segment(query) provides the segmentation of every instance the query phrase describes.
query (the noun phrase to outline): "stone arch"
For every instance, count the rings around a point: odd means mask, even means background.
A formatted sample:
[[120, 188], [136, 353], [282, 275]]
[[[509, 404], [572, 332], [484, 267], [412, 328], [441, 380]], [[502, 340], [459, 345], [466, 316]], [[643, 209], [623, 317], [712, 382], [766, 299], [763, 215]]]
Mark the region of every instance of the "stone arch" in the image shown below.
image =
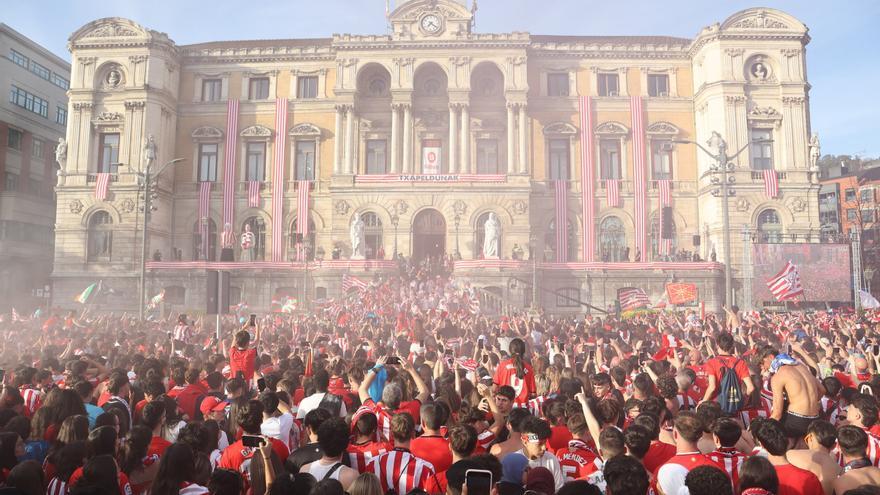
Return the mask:
[[[390, 98], [391, 94], [391, 83], [392, 81], [390, 68], [379, 62], [372, 61], [359, 68], [356, 79], [357, 98]], [[382, 87], [380, 88], [377, 81], [381, 81]]]
[[88, 228], [91, 217], [99, 211], [105, 211], [109, 213], [113, 223], [118, 225], [122, 223], [122, 216], [118, 209], [109, 203], [104, 203], [100, 204], [91, 204], [83, 213], [80, 220], [81, 226], [84, 228]]
[[[419, 64], [415, 69], [413, 75], [413, 86], [414, 96], [418, 97], [437, 98], [448, 98], [448, 90], [450, 86], [449, 76], [447, 68], [434, 61], [429, 60]], [[427, 87], [431, 82], [436, 80], [436, 87], [431, 88]]]
[[[486, 60], [478, 63], [472, 68], [470, 82], [471, 94], [478, 99], [484, 99], [489, 98], [493, 100], [498, 99], [504, 100], [505, 86], [507, 77], [502, 67], [501, 67], [493, 61]], [[489, 91], [488, 81], [491, 81], [491, 91]]]
[[[123, 63], [112, 59], [103, 62], [97, 67], [94, 73], [94, 78], [92, 87], [104, 90], [119, 90], [125, 88], [128, 80], [128, 71]], [[116, 77], [115, 81], [112, 77]]]

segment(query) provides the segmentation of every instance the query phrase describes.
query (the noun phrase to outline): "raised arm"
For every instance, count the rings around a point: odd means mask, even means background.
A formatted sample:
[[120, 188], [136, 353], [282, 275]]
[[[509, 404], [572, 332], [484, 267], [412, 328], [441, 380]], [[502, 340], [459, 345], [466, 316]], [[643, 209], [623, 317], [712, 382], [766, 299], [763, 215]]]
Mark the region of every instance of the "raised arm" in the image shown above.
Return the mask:
[[430, 391], [422, 378], [413, 366], [412, 363], [407, 360], [401, 360], [401, 365], [404, 370], [407, 371], [414, 381], [418, 390], [418, 394], [416, 398], [419, 402], [424, 403], [430, 398]]
[[593, 413], [590, 407], [585, 393], [580, 391], [575, 397], [581, 405], [582, 410], [587, 423], [590, 434], [595, 444], [598, 445], [601, 431], [601, 425]]
[[371, 398], [369, 394], [369, 389], [376, 376], [377, 372], [384, 367], [387, 358], [384, 356], [377, 360], [375, 365], [367, 372], [358, 389], [359, 398], [362, 404]]

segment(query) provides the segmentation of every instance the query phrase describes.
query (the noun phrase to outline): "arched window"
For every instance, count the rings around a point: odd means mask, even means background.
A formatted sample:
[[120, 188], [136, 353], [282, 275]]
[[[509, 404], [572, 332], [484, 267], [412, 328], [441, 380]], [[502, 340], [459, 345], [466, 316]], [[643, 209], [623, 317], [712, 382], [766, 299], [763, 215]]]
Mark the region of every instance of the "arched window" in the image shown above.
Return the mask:
[[372, 212], [366, 212], [361, 215], [361, 218], [364, 223], [365, 257], [368, 259], [383, 259], [384, 257], [382, 222], [376, 214]]
[[601, 221], [599, 236], [600, 252], [602, 261], [611, 262], [615, 262], [626, 261], [629, 257], [628, 249], [626, 245], [626, 233], [622, 222], [617, 216], [610, 216]]
[[110, 261], [112, 254], [112, 219], [110, 215], [107, 211], [97, 211], [90, 217], [88, 225], [88, 234], [87, 257], [87, 261]]
[[763, 211], [758, 215], [757, 224], [759, 235], [760, 242], [775, 243], [782, 242], [782, 226], [778, 212], [772, 209], [768, 209]]
[[[492, 212], [485, 212], [479, 216], [475, 223], [474, 230], [475, 234], [473, 251], [475, 260], [484, 258], [485, 227], [485, 225], [489, 217]], [[498, 257], [501, 257], [503, 247], [501, 244], [503, 237], [499, 231]]]
[[[550, 220], [545, 236], [545, 251], [542, 257], [545, 262], [556, 262], [557, 258], [556, 219], [554, 218]], [[576, 235], [574, 225], [570, 219], [567, 223], [568, 247], [568, 257], [565, 261], [575, 261], [577, 256]]]
[[243, 233], [245, 226], [249, 226], [251, 231], [254, 235], [253, 257], [252, 261], [261, 261], [265, 260], [266, 246], [266, 228], [264, 220], [261, 217], [253, 216], [244, 221], [242, 228]]
[[[300, 248], [303, 241], [303, 237], [298, 231], [298, 218], [295, 218], [291, 224], [290, 235], [290, 247], [289, 245], [291, 259], [296, 260], [300, 260]], [[310, 218], [307, 238], [308, 242], [308, 248], [306, 251], [308, 261], [314, 260], [315, 246], [315, 222]]]
[[[211, 219], [202, 219], [194, 223], [193, 228], [193, 244], [192, 246], [193, 260], [214, 261], [217, 244], [217, 227], [215, 222]], [[208, 239], [203, 239], [206, 234]]]
[[[658, 214], [652, 217], [650, 229], [650, 246], [652, 259], [658, 260], [665, 256], [673, 256], [677, 250], [677, 234], [674, 220], [671, 225], [671, 239], [662, 239], [661, 224], [661, 219], [662, 215]], [[662, 249], [664, 241], [666, 245], [665, 249]]]

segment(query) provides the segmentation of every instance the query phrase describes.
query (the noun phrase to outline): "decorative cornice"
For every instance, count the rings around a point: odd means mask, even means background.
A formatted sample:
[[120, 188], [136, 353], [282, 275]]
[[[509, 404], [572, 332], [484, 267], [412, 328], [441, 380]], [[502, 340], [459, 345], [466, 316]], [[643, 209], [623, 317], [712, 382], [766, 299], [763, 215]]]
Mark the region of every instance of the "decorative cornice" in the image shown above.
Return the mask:
[[133, 64], [136, 65], [144, 62], [148, 59], [148, 55], [133, 55], [128, 57], [129, 61]]
[[805, 103], [806, 99], [805, 97], [799, 96], [783, 96], [781, 101], [785, 104], [801, 104]]
[[71, 107], [75, 110], [91, 110], [94, 106], [94, 104], [90, 102], [74, 102]]

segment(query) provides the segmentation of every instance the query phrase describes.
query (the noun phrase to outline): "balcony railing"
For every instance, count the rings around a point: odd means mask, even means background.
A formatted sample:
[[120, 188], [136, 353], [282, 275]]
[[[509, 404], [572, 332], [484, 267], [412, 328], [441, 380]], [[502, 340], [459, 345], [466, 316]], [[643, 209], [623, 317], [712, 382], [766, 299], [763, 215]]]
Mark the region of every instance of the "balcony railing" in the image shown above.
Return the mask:
[[[88, 173], [86, 180], [88, 184], [97, 183], [98, 173]], [[110, 176], [110, 182], [119, 182], [119, 173], [112, 173]]]

